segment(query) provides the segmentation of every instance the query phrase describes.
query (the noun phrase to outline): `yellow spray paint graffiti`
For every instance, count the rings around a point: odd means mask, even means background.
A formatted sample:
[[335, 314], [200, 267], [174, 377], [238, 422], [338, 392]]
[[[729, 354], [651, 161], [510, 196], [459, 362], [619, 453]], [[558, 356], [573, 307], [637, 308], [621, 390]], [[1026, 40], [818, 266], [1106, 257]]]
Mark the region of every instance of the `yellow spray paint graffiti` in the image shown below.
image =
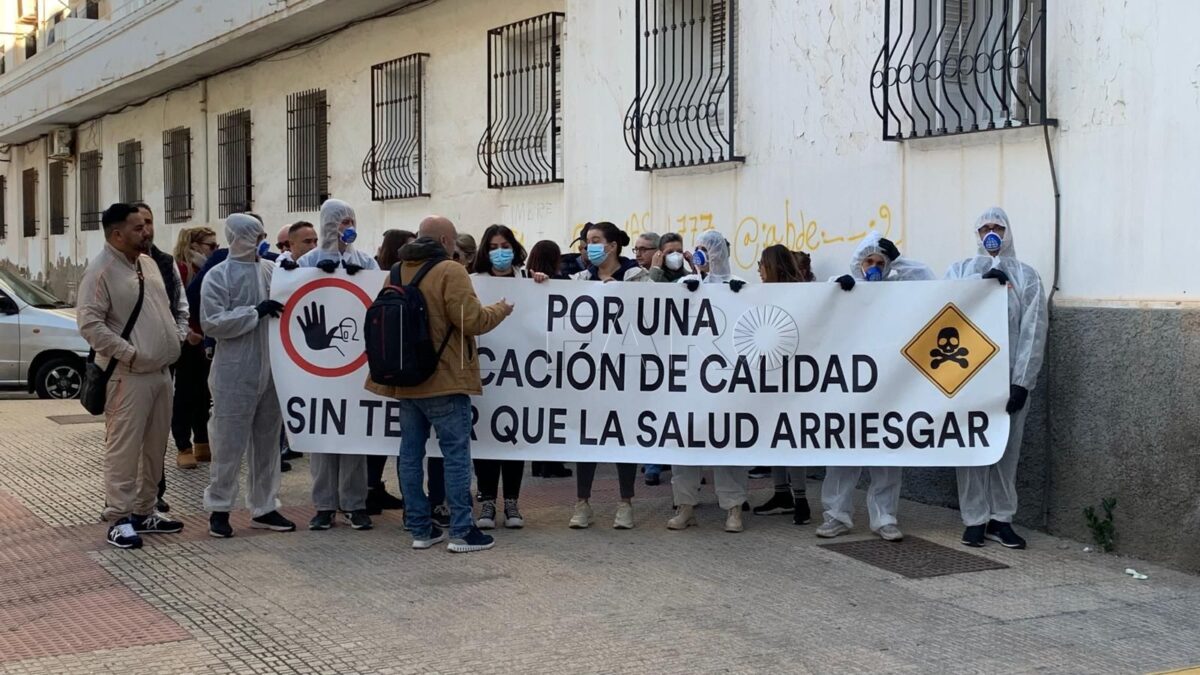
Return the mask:
[[[734, 265], [742, 269], [749, 269], [755, 266], [762, 250], [776, 244], [782, 244], [793, 250], [813, 252], [826, 245], [857, 242], [866, 236], [869, 231], [880, 230], [884, 237], [893, 238], [898, 246], [903, 245], [903, 231], [893, 237], [893, 219], [891, 207], [886, 202], [879, 206], [875, 216], [867, 221], [865, 227], [851, 228], [849, 232], [841, 233], [832, 232], [820, 226], [817, 220], [808, 218], [803, 210], [799, 210], [794, 220], [790, 200], [785, 200], [782, 221], [764, 216], [746, 215], [736, 220], [731, 241]], [[709, 212], [686, 213], [681, 215], [667, 214], [661, 221], [663, 229], [655, 229], [653, 214], [649, 210], [631, 213], [624, 221], [614, 220], [633, 240], [643, 232], [654, 231], [659, 233], [678, 232], [690, 246], [700, 232], [717, 228], [713, 213]], [[577, 222], [572, 226], [570, 239], [577, 238], [585, 223]]]

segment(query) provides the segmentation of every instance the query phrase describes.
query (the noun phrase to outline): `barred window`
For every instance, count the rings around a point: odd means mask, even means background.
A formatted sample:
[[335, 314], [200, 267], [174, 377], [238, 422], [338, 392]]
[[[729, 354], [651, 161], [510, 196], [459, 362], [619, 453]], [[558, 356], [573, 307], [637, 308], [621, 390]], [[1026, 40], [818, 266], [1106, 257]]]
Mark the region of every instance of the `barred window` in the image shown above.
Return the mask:
[[136, 140], [128, 140], [118, 144], [118, 168], [119, 200], [124, 203], [130, 203], [142, 200], [142, 149], [141, 142]]
[[488, 121], [477, 150], [479, 166], [487, 176], [489, 189], [562, 182], [563, 178], [562, 141], [562, 83], [561, 50], [565, 13], [552, 12], [490, 30], [488, 36]]
[[193, 201], [191, 178], [191, 138], [190, 129], [183, 127], [163, 131], [164, 200], [167, 223], [179, 223], [186, 222], [192, 217]]
[[288, 198], [289, 212], [318, 211], [322, 202], [329, 197], [328, 155], [327, 150], [328, 112], [326, 90], [309, 90], [289, 95], [287, 119], [288, 129]]
[[888, 141], [1046, 124], [1046, 31], [1045, 0], [891, 0], [885, 7], [884, 41], [872, 72], [872, 99], [883, 126], [883, 138]]
[[33, 237], [37, 235], [37, 207], [36, 200], [37, 196], [38, 174], [36, 169], [31, 168], [23, 171], [22, 176], [22, 205], [23, 237]]
[[79, 160], [80, 229], [84, 231], [92, 231], [100, 229], [102, 217], [102, 212], [100, 202], [100, 179], [101, 155], [99, 151], [95, 150], [81, 153]]
[[0, 242], [7, 238], [7, 176], [0, 176]]
[[249, 110], [239, 109], [218, 116], [218, 198], [219, 216], [223, 218], [235, 213], [250, 210], [253, 204], [251, 141], [251, 114]]
[[627, 147], [634, 156], [637, 171], [704, 165], [743, 160], [735, 149], [737, 0], [636, 0], [636, 94], [627, 111], [624, 125]]
[[375, 201], [425, 196], [429, 194], [425, 184], [424, 109], [425, 63], [430, 55], [417, 53], [373, 66], [371, 95], [372, 115], [372, 145], [363, 163], [362, 172], [364, 181]]
[[48, 164], [50, 230], [50, 234], [55, 235], [65, 234], [67, 221], [66, 210], [65, 186], [67, 171], [66, 162], [54, 161]]

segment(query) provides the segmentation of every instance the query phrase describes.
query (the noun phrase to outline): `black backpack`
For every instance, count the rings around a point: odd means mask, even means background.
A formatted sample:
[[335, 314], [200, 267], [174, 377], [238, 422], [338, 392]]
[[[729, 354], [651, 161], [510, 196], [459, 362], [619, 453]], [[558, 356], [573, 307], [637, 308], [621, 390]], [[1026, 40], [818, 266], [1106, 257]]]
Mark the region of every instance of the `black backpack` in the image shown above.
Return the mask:
[[382, 289], [366, 312], [365, 327], [366, 350], [371, 380], [380, 385], [406, 387], [416, 386], [428, 380], [436, 370], [454, 327], [449, 324], [441, 346], [435, 350], [430, 332], [428, 310], [425, 299], [418, 286], [428, 271], [446, 258], [437, 258], [424, 263], [408, 285], [401, 284], [400, 263], [395, 264], [390, 271], [389, 284]]

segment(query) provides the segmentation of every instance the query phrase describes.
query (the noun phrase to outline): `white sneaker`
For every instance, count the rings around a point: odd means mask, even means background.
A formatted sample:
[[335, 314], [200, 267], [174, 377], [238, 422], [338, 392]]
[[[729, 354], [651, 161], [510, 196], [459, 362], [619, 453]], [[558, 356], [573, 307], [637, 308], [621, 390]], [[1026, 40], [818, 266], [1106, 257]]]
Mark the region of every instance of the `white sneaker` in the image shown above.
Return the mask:
[[619, 503], [615, 516], [613, 525], [614, 529], [634, 529], [633, 511], [631, 503], [623, 501]]
[[676, 514], [667, 521], [667, 528], [673, 530], [683, 530], [690, 526], [698, 525], [694, 513], [694, 505], [683, 504], [677, 507]]
[[833, 538], [850, 532], [851, 528], [839, 520], [832, 518], [826, 518], [822, 525], [817, 528], [816, 532], [816, 536], [823, 538]]
[[728, 509], [725, 527], [725, 531], [732, 533], [742, 532], [744, 528], [741, 505]]
[[903, 540], [903, 533], [894, 523], [880, 527], [876, 532], [883, 540], [891, 542], [898, 542]]
[[589, 527], [593, 516], [593, 512], [592, 508], [587, 500], [578, 500], [575, 506], [574, 513], [570, 520], [569, 527], [573, 529], [585, 529]]

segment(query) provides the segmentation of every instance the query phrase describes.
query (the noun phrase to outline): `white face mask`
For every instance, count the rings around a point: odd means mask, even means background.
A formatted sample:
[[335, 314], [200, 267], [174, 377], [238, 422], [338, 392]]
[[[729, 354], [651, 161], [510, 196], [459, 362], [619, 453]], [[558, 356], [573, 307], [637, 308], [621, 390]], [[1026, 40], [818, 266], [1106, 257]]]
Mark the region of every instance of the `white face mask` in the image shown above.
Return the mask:
[[678, 252], [674, 252], [667, 254], [665, 261], [667, 268], [675, 271], [679, 270], [683, 267], [684, 257], [682, 253]]

